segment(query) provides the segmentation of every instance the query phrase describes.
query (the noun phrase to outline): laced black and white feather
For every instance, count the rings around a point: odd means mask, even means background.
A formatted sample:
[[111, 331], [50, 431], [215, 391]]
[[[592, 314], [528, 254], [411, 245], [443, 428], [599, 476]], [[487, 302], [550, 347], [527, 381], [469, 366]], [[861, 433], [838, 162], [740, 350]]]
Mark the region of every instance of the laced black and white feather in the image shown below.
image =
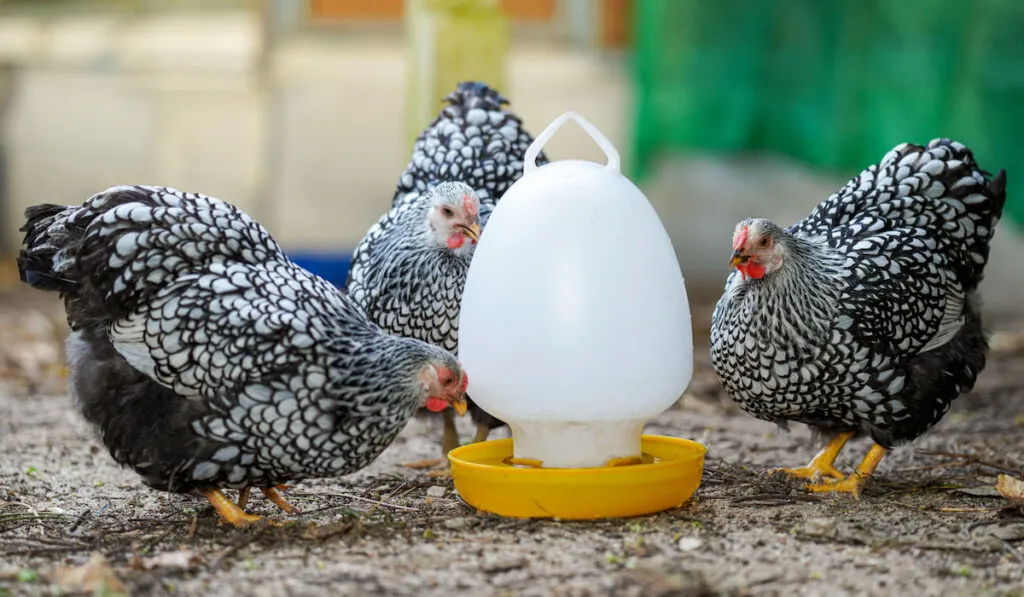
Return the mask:
[[[463, 82], [444, 99], [448, 104], [416, 140], [410, 162], [400, 177], [392, 206], [397, 206], [410, 196], [423, 197], [438, 183], [448, 181], [462, 181], [474, 188], [483, 206], [493, 206], [505, 192], [523, 173], [525, 151], [534, 139], [524, 128], [520, 118], [504, 107], [509, 101], [497, 91], [480, 82]], [[547, 163], [547, 157], [542, 152], [538, 157], [538, 165]]]

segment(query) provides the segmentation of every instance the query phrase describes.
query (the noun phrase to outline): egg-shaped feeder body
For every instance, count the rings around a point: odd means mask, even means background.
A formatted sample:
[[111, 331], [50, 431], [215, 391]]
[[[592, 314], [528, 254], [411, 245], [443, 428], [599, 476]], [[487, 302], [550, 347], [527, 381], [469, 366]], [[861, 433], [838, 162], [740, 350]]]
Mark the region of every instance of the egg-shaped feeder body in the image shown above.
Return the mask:
[[[641, 456], [641, 433], [647, 420], [670, 407], [684, 391], [692, 376], [692, 329], [685, 285], [672, 244], [653, 207], [639, 189], [621, 173], [618, 151], [595, 127], [571, 111], [554, 120], [527, 150], [524, 175], [506, 191], [488, 221], [470, 266], [462, 300], [459, 328], [459, 356], [470, 376], [469, 394], [482, 409], [510, 424], [514, 458], [539, 462], [544, 469], [604, 467], [614, 460]], [[608, 156], [606, 165], [580, 160], [557, 161], [538, 167], [535, 159], [545, 143], [568, 120], [576, 120]]]

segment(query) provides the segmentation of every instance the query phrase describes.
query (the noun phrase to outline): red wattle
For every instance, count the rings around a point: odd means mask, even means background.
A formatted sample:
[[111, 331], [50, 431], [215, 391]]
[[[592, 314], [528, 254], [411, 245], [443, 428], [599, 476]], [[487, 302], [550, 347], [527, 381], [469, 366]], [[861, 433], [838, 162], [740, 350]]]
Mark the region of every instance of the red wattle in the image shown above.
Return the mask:
[[461, 247], [464, 243], [464, 239], [465, 237], [461, 234], [452, 234], [447, 240], [447, 245], [449, 249], [456, 249]]
[[749, 262], [746, 266], [746, 274], [755, 279], [759, 279], [763, 277], [766, 272], [766, 268], [762, 264], [753, 262]]
[[447, 408], [448, 403], [442, 399], [434, 397], [427, 398], [426, 405], [425, 405], [428, 410], [432, 412], [440, 412]]

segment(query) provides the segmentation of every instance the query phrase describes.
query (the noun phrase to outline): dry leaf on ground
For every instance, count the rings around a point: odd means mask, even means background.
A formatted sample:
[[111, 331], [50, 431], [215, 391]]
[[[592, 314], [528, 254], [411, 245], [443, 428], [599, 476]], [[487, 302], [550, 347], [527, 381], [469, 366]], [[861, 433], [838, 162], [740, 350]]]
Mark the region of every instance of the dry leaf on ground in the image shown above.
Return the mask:
[[1024, 507], [1024, 481], [1017, 479], [1005, 474], [1000, 474], [997, 483], [995, 487], [998, 492], [1013, 505]]
[[127, 595], [128, 591], [122, 582], [117, 578], [106, 557], [97, 552], [92, 554], [88, 562], [80, 566], [61, 567], [56, 570], [53, 576], [54, 581], [59, 589], [66, 593], [79, 594], [84, 593], [106, 597], [113, 597], [117, 595]]

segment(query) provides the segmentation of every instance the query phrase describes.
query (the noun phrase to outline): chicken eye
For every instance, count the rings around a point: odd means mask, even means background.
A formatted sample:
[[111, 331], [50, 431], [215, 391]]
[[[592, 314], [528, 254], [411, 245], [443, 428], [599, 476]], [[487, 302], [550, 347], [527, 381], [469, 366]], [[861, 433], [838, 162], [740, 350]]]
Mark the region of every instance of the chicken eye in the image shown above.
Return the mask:
[[767, 248], [769, 245], [769, 240], [771, 240], [767, 237], [763, 237], [759, 242], [759, 247], [762, 248]]
[[446, 206], [441, 209], [442, 213], [446, 218], [450, 218], [454, 216], [454, 211], [449, 207]]

